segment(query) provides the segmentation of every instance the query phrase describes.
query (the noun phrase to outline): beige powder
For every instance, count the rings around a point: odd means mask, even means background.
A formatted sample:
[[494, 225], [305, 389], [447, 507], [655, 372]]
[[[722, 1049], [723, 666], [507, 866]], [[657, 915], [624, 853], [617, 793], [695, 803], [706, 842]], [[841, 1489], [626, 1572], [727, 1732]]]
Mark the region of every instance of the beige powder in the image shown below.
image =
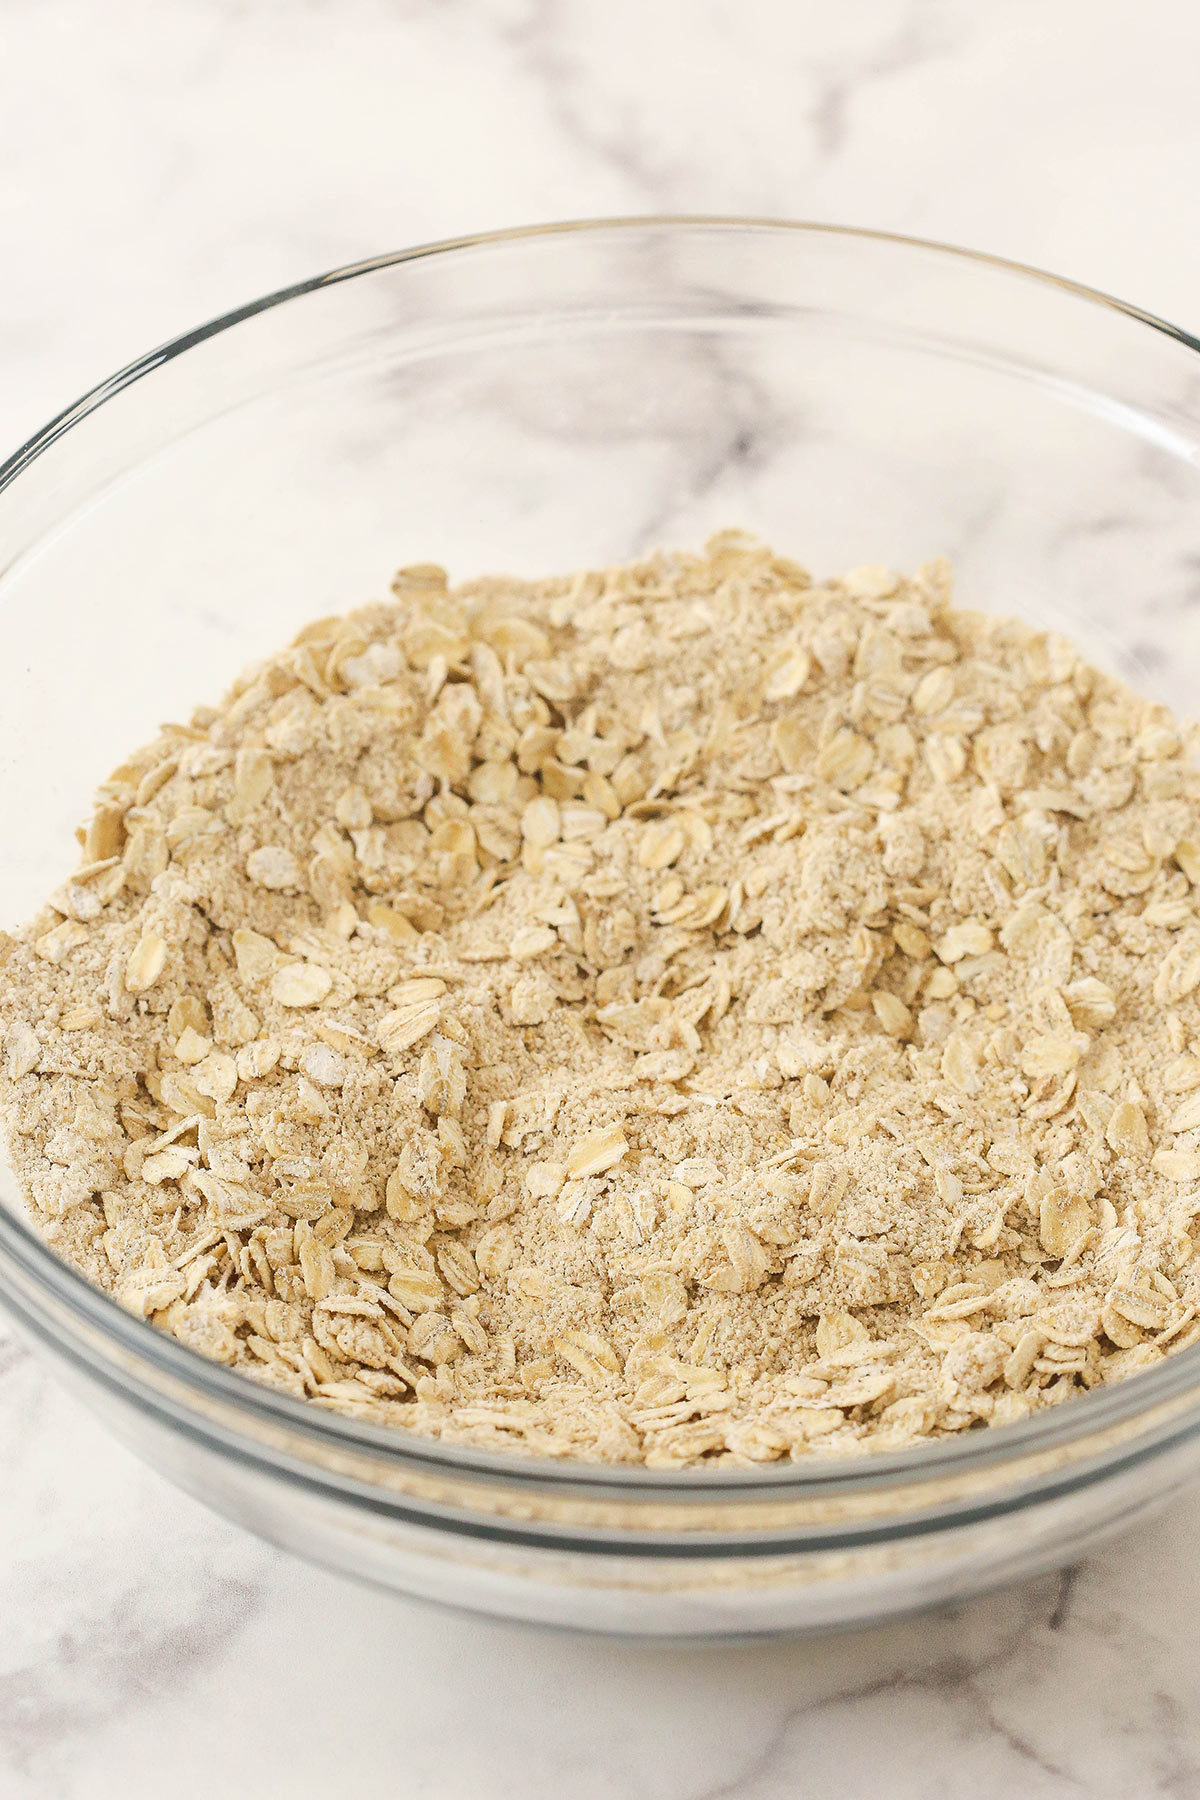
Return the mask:
[[905, 580], [873, 566], [816, 587], [796, 564], [730, 532], [701, 555], [661, 554], [624, 568], [535, 582], [489, 577], [450, 591], [439, 568], [402, 570], [390, 602], [310, 625], [289, 648], [113, 772], [83, 837], [83, 866], [25, 931], [2, 941], [3, 1106], [12, 1156], [35, 1215], [55, 1249], [135, 1311], [205, 1354], [323, 1406], [449, 1439], [667, 1466], [889, 1447], [1024, 1415], [1154, 1361], [1199, 1335], [1193, 1235], [1200, 1202], [1200, 787], [1176, 721], [1024, 624], [950, 609], [944, 565]]

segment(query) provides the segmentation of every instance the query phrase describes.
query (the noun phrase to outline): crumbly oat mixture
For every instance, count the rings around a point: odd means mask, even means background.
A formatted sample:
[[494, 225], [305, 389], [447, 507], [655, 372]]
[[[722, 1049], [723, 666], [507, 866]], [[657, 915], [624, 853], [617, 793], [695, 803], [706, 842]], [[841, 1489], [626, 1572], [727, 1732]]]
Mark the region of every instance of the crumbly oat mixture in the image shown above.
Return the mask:
[[285, 650], [113, 772], [83, 837], [83, 865], [27, 930], [3, 940], [4, 1116], [18, 1174], [50, 1243], [124, 1304], [207, 1355], [321, 1405], [453, 1440], [666, 1466], [896, 1446], [1026, 1414], [1150, 1363], [1200, 1335], [1200, 891], [1200, 785], [1175, 720], [1024, 624], [951, 609], [943, 564], [905, 580], [874, 566], [816, 586], [798, 566], [731, 532], [701, 555], [659, 554], [626, 568], [533, 582], [488, 577], [450, 591], [439, 568], [401, 570], [391, 601], [312, 624]]

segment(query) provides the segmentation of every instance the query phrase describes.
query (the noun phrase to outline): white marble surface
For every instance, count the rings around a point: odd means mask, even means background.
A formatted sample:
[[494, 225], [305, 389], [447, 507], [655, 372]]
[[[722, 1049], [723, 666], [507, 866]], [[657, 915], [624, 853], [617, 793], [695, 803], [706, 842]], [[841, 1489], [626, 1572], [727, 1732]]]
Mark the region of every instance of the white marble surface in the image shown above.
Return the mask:
[[[544, 218], [664, 210], [741, 211], [843, 220], [954, 240], [1057, 268], [1195, 326], [1200, 322], [1196, 80], [1200, 13], [1180, 0], [1013, 0], [987, 9], [970, 0], [604, 0], [119, 0], [0, 0], [0, 445], [12, 445], [81, 389], [151, 343], [254, 294], [336, 262], [413, 241]], [[1192, 1553], [1200, 1496], [1073, 1574], [917, 1624], [806, 1646], [690, 1652], [596, 1645], [447, 1616], [369, 1593], [288, 1560], [202, 1511], [118, 1449], [0, 1330], [0, 1797], [4, 1800], [192, 1799], [239, 1790], [269, 1799], [399, 1789], [416, 1798], [571, 1795], [572, 1800], [770, 1800], [787, 1795], [1155, 1800], [1200, 1794], [1200, 1560]]]

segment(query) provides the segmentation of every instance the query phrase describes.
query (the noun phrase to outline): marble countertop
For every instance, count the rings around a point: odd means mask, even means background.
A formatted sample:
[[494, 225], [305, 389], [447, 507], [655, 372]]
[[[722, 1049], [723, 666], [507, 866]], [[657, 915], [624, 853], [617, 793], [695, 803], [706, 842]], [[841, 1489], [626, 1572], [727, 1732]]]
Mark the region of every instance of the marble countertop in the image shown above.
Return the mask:
[[[125, 0], [115, 9], [72, 0], [2, 0], [0, 21], [0, 445], [11, 447], [83, 388], [153, 343], [268, 288], [387, 247], [537, 219], [649, 211], [749, 212], [846, 221], [961, 242], [1057, 269], [1195, 327], [1200, 320], [1196, 76], [1200, 12], [1178, 0], [1007, 0], [861, 0], [845, 8], [789, 0], [395, 0]], [[388, 1599], [292, 1561], [209, 1514], [132, 1460], [0, 1326], [0, 1800], [195, 1800], [237, 1788], [270, 1800], [372, 1790], [445, 1800], [570, 1794], [572, 1800], [780, 1800], [787, 1795], [1053, 1800], [1200, 1796], [1199, 1494], [1079, 1570], [921, 1622], [806, 1645], [690, 1651], [564, 1640]]]

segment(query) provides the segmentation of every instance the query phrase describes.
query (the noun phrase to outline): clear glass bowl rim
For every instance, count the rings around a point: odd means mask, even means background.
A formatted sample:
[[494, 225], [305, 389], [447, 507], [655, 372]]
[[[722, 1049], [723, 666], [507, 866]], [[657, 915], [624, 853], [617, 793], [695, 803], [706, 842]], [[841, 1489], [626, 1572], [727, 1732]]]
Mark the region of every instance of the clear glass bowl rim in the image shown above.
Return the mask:
[[[284, 1427], [292, 1441], [352, 1451], [378, 1462], [563, 1491], [619, 1491], [629, 1498], [711, 1501], [720, 1495], [798, 1500], [833, 1492], [883, 1489], [911, 1481], [995, 1469], [1108, 1432], [1166, 1405], [1174, 1412], [1192, 1394], [1200, 1403], [1200, 1343], [1167, 1357], [1162, 1364], [1015, 1424], [983, 1428], [910, 1449], [746, 1469], [700, 1468], [671, 1473], [633, 1465], [536, 1458], [516, 1449], [494, 1453], [351, 1419], [277, 1392], [210, 1360], [122, 1308], [116, 1300], [57, 1257], [26, 1220], [0, 1203], [0, 1254], [71, 1317], [124, 1352], [122, 1361], [156, 1370], [175, 1386], [262, 1427]], [[737, 215], [647, 214], [560, 221], [459, 236], [383, 254], [339, 267], [264, 295], [186, 331], [129, 363], [64, 409], [0, 464], [1, 493], [57, 441], [117, 395], [194, 347], [264, 312], [347, 281], [422, 259], [569, 235], [744, 233], [846, 240], [885, 246], [1056, 288], [1088, 305], [1111, 309], [1200, 355], [1200, 340], [1175, 324], [1102, 290], [1013, 259], [911, 235], [826, 222]], [[5, 1295], [8, 1310], [26, 1315], [26, 1327], [83, 1361], [50, 1321]], [[1200, 1404], [1194, 1413], [1180, 1411], [1171, 1438], [1200, 1426]], [[132, 1381], [127, 1367], [102, 1372], [87, 1364], [90, 1375], [108, 1375], [124, 1388]], [[206, 1435], [212, 1428], [210, 1407], [200, 1407], [195, 1422]]]

